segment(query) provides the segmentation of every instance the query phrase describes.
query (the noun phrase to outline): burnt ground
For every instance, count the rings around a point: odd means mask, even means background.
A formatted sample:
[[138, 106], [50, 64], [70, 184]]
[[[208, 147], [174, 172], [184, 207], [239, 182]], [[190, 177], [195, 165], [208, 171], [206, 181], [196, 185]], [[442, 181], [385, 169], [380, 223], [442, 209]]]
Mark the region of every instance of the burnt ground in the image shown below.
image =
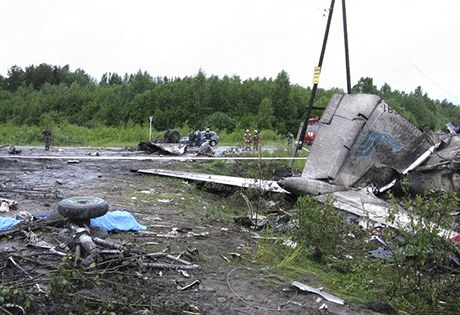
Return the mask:
[[[76, 196], [94, 196], [102, 198], [108, 202], [111, 210], [123, 209], [129, 211], [139, 223], [147, 226], [147, 232], [125, 232], [113, 233], [109, 236], [147, 252], [168, 252], [175, 257], [187, 249], [197, 249], [198, 255], [189, 258], [202, 268], [187, 271], [191, 277], [187, 278], [177, 270], [137, 269], [123, 269], [124, 275], [118, 278], [118, 289], [137, 291], [144, 296], [142, 300], [124, 300], [125, 307], [119, 313], [156, 314], [320, 314], [320, 306], [325, 303], [330, 314], [377, 314], [359, 305], [348, 302], [342, 306], [325, 300], [319, 301], [317, 295], [297, 291], [290, 285], [291, 281], [266, 266], [257, 265], [253, 258], [257, 245], [249, 230], [229, 220], [219, 220], [208, 213], [218, 203], [221, 208], [223, 196], [197, 192], [195, 187], [181, 180], [134, 173], [131, 169], [164, 168], [173, 168], [179, 163], [193, 171], [195, 161], [110, 160], [104, 158], [111, 156], [145, 157], [146, 153], [117, 148], [109, 149], [79, 148], [53, 148], [48, 152], [36, 147], [23, 147], [20, 155], [12, 156], [3, 151], [0, 160], [0, 198], [14, 199], [18, 204], [17, 209], [0, 216], [15, 216], [23, 210], [33, 214], [45, 211], [56, 211], [58, 202], [65, 198]], [[0, 263], [2, 283], [6, 283], [30, 276], [39, 271], [27, 260], [21, 260], [19, 256], [15, 256], [23, 270], [9, 263], [7, 254], [14, 250], [23, 253], [33, 250], [24, 245], [24, 238], [19, 234], [0, 238]], [[95, 283], [80, 292], [83, 296], [90, 291], [91, 301], [103, 303], [110, 297], [117, 298], [113, 278], [109, 288], [106, 282]], [[54, 314], [61, 313], [65, 296], [58, 300], [46, 295], [45, 299], [31, 302], [30, 313]], [[58, 227], [34, 231], [39, 238], [55, 244]], [[320, 280], [307, 276], [295, 280], [317, 287], [322, 286]], [[46, 155], [63, 159], [25, 159], [20, 157]], [[188, 289], [180, 289], [196, 280], [200, 282]], [[171, 233], [176, 228], [193, 233]], [[239, 253], [241, 258], [234, 257], [229, 253]], [[77, 158], [94, 156], [90, 159]]]

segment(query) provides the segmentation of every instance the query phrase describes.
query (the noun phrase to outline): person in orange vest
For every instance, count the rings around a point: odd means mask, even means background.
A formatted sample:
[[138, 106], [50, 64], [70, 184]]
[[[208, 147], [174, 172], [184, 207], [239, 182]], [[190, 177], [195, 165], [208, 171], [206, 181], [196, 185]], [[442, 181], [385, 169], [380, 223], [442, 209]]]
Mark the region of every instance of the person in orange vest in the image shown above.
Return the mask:
[[260, 136], [258, 132], [258, 130], [254, 130], [253, 141], [253, 148], [254, 150], [258, 150], [259, 148], [260, 140]]

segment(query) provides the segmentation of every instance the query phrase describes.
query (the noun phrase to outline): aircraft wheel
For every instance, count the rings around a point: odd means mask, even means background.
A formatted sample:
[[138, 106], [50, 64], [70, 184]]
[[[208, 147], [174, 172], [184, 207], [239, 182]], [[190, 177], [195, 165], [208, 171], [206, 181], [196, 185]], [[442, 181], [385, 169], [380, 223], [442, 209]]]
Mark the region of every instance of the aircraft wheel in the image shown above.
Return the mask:
[[106, 214], [109, 208], [108, 203], [103, 199], [96, 197], [71, 197], [66, 199], [61, 200], [58, 204], [58, 211], [62, 216], [73, 219], [83, 220], [98, 217]]

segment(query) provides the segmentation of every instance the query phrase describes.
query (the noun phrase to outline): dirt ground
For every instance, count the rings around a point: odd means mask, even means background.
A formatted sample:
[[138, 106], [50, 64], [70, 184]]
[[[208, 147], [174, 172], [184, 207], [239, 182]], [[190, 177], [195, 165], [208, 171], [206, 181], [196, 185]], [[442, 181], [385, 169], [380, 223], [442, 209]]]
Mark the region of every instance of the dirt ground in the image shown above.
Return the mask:
[[[147, 232], [128, 232], [112, 233], [111, 237], [130, 243], [146, 252], [159, 252], [166, 251], [175, 256], [187, 249], [196, 249], [198, 253], [192, 260], [202, 268], [188, 271], [188, 278], [176, 270], [132, 270], [142, 281], [135, 282], [150, 298], [150, 305], [143, 302], [141, 307], [132, 300], [132, 313], [143, 314], [327, 314], [319, 308], [326, 303], [329, 314], [379, 314], [364, 306], [346, 301], [346, 305], [339, 305], [323, 299], [319, 300], [319, 296], [299, 291], [292, 287], [289, 280], [263, 266], [257, 264], [250, 258], [257, 246], [250, 231], [237, 224], [219, 221], [209, 216], [208, 212], [218, 196], [210, 194], [197, 197], [190, 190], [196, 189], [181, 180], [134, 173], [132, 169], [172, 168], [179, 163], [184, 163], [193, 172], [195, 160], [187, 158], [183, 161], [161, 160], [138, 160], [108, 159], [115, 157], [146, 157], [147, 153], [119, 148], [106, 149], [86, 148], [52, 148], [49, 152], [40, 147], [22, 147], [20, 155], [8, 155], [6, 151], [0, 151], [0, 198], [14, 199], [18, 204], [17, 209], [0, 216], [14, 216], [24, 210], [32, 214], [46, 211], [56, 211], [58, 202], [65, 198], [77, 196], [97, 196], [107, 201], [111, 210], [127, 210], [143, 225], [147, 226]], [[0, 243], [0, 254], [6, 252], [14, 246], [21, 247], [19, 238], [1, 238]], [[9, 282], [7, 268], [15, 268], [5, 261], [1, 261], [2, 283]], [[37, 231], [37, 235], [52, 242], [58, 230]], [[306, 276], [298, 281], [313, 286], [322, 286], [317, 280]], [[53, 314], [58, 312], [59, 307], [41, 307], [41, 313]], [[200, 282], [187, 289], [182, 289], [196, 280]], [[98, 286], [98, 290], [110, 294], [103, 286]], [[172, 233], [176, 227], [185, 233]], [[326, 287], [325, 291], [334, 294]], [[239, 257], [230, 253], [239, 253]], [[2, 260], [8, 257], [2, 254]]]

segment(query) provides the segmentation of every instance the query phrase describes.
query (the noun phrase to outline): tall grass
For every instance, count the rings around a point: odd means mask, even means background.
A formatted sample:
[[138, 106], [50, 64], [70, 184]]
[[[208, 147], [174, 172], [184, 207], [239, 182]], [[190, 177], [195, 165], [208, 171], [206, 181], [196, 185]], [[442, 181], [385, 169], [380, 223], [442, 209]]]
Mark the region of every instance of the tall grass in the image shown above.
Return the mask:
[[[406, 230], [385, 228], [381, 237], [385, 242], [385, 248], [391, 250], [392, 256], [385, 259], [378, 259], [369, 255], [371, 250], [381, 247], [381, 243], [370, 241], [371, 231], [361, 229], [357, 224], [349, 224], [334, 211], [331, 203], [322, 204], [315, 202], [311, 196], [299, 198], [295, 206], [299, 228], [286, 235], [280, 233], [273, 229], [262, 231], [269, 236], [277, 236], [281, 239], [289, 238], [296, 241], [297, 247], [293, 249], [283, 245], [283, 241], [262, 240], [258, 242], [257, 260], [261, 263], [277, 268], [279, 272], [288, 275], [293, 279], [301, 281], [305, 278], [309, 281], [309, 276], [319, 276], [324, 284], [345, 298], [362, 302], [377, 300], [386, 302], [405, 312], [412, 314], [460, 314], [460, 303], [458, 299], [458, 293], [460, 289], [459, 268], [448, 259], [458, 256], [458, 247], [442, 238], [437, 237], [437, 231], [452, 209], [457, 209], [460, 201], [457, 197], [444, 194], [435, 198], [427, 196], [405, 199], [405, 207], [410, 217], [419, 216], [423, 218], [413, 222]], [[452, 218], [449, 218], [449, 226], [452, 226]], [[427, 224], [427, 217], [432, 225]]]
[[[57, 146], [128, 146], [138, 144], [140, 140], [149, 140], [149, 127], [131, 124], [119, 127], [98, 126], [89, 128], [65, 123], [57, 125], [49, 126], [52, 132], [52, 145]], [[27, 145], [39, 145], [44, 142], [44, 138], [42, 134], [43, 126], [16, 125], [10, 124], [2, 124], [0, 127], [0, 144]], [[217, 131], [219, 135], [221, 145], [243, 145], [243, 140], [244, 130], [237, 130], [231, 133], [224, 131]], [[260, 130], [261, 145], [266, 145], [280, 143], [285, 141], [284, 137], [271, 130]], [[152, 130], [152, 139], [163, 138], [165, 130]], [[187, 136], [191, 130], [187, 126], [177, 128], [181, 136]]]

